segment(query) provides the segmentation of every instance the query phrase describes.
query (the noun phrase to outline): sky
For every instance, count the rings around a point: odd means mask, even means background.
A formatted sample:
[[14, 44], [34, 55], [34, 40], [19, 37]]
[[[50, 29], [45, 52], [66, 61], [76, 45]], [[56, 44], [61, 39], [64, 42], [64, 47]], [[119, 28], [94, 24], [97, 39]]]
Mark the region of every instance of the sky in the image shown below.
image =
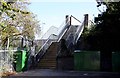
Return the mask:
[[[30, 0], [31, 2], [31, 4], [29, 6], [30, 11], [31, 11], [35, 14], [37, 15], [37, 19], [40, 21], [40, 25], [42, 28], [42, 34], [43, 34], [52, 26], [58, 27], [62, 24], [65, 19], [65, 16], [68, 15], [72, 15], [81, 21], [83, 19], [84, 15], [85, 14], [89, 14], [91, 20], [93, 20], [93, 17], [98, 15], [99, 12], [96, 6], [97, 5], [96, 0]], [[37, 38], [39, 38], [38, 36]]]

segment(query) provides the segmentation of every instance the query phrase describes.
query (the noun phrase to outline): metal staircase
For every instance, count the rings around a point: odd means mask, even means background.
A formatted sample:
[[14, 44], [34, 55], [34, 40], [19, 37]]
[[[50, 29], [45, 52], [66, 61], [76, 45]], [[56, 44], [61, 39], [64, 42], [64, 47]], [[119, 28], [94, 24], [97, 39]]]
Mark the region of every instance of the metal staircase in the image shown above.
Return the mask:
[[75, 19], [80, 22], [80, 21], [75, 18], [75, 17], [71, 15], [70, 18], [68, 16], [67, 19], [66, 23], [64, 23], [61, 27], [60, 25], [61, 29], [57, 31], [59, 31], [59, 33], [57, 35], [53, 34], [52, 33], [44, 44], [40, 49], [38, 53], [35, 55], [36, 59], [36, 62], [35, 63], [37, 68], [43, 68], [50, 69], [54, 69], [56, 68], [57, 60], [56, 62], [56, 57], [59, 55], [60, 51], [60, 40], [62, 39], [66, 40], [67, 43], [66, 44], [67, 48], [69, 49], [76, 43], [82, 32], [84, 28], [84, 24], [80, 25], [72, 25], [71, 22], [72, 19]]
[[46, 69], [55, 69], [56, 67], [56, 58], [57, 46], [58, 46], [57, 42], [53, 42], [47, 50], [45, 55], [44, 56], [40, 61], [37, 66], [39, 67], [37, 68]]

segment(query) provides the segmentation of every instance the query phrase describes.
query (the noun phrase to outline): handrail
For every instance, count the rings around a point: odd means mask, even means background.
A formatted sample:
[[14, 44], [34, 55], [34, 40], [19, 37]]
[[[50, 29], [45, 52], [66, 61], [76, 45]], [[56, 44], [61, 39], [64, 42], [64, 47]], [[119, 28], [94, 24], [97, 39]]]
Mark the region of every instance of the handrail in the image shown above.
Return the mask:
[[76, 20], [81, 23], [82, 22], [75, 17], [71, 15], [71, 17], [72, 17]]
[[41, 47], [39, 51], [46, 45], [51, 38], [51, 36], [56, 36], [53, 34], [51, 34], [47, 40], [42, 47]]
[[53, 34], [52, 33], [44, 44], [39, 50], [37, 54], [34, 56], [36, 56], [36, 60], [38, 63], [40, 59], [37, 59], [40, 57], [44, 55], [46, 51], [53, 41], [56, 41], [56, 39], [51, 39], [51, 36], [57, 36]]
[[[75, 35], [75, 37], [73, 38], [73, 41], [71, 42], [70, 43], [74, 42], [73, 43], [75, 43], [78, 40], [78, 37], [80, 37], [81, 34], [81, 35], [84, 28], [84, 21], [81, 26], [79, 25], [79, 27], [76, 29], [76, 32], [72, 33], [71, 32], [73, 28], [72, 28], [72, 25], [70, 25], [71, 20], [68, 21], [67, 23], [64, 23], [62, 25], [59, 25], [62, 26], [62, 28], [58, 34], [58, 35], [56, 35], [56, 39], [53, 39], [52, 41], [50, 37], [54, 34], [51, 34], [45, 43], [44, 44], [40, 49], [39, 52], [36, 54], [36, 60], [38, 63], [40, 60], [44, 55], [46, 53], [46, 51], [52, 43], [52, 42], [59, 42], [63, 38], [67, 39], [67, 38], [70, 38], [71, 34]], [[72, 17], [77, 20], [77, 21], [81, 23], [78, 19], [75, 18], [74, 16], [71, 15], [71, 17], [70, 18]], [[67, 45], [67, 48], [69, 45]], [[63, 26], [63, 25], [65, 25]]]
[[[46, 52], [46, 51], [52, 43], [54, 41], [52, 41], [50, 37], [54, 35], [52, 33], [44, 44], [40, 49], [36, 55], [35, 54], [36, 58], [36, 62], [39, 62], [42, 57], [43, 57]], [[53, 40], [55, 41], [54, 42], [57, 41], [58, 42], [62, 37], [67, 30], [68, 26], [67, 28], [67, 24], [70, 22], [68, 21], [64, 26], [61, 31], [58, 35], [58, 37], [56, 34], [57, 38]]]
[[[72, 34], [73, 36], [74, 34], [74, 32], [70, 32], [74, 29], [73, 27], [75, 26], [71, 25], [70, 25], [67, 31], [64, 35], [63, 39], [67, 40], [66, 41], [66, 46], [68, 49], [72, 49], [70, 47], [71, 43], [75, 42], [74, 41], [74, 35], [72, 39], [73, 40], [70, 39]], [[61, 52], [61, 47], [56, 55], [58, 57]]]
[[[47, 31], [46, 33], [44, 33], [42, 36], [41, 39], [48, 39], [51, 34], [56, 34], [57, 35], [56, 32], [53, 32], [55, 30], [55, 31], [58, 31], [58, 27], [52, 26]], [[52, 33], [51, 32], [52, 32]], [[47, 38], [46, 38], [47, 37]]]
[[[66, 40], [66, 48], [67, 46], [68, 50], [72, 50], [73, 46], [74, 48], [74, 43], [75, 45], [78, 39], [81, 35], [83, 31], [84, 27], [84, 20], [82, 24], [83, 25], [76, 25], [78, 26], [76, 30], [74, 31], [76, 32], [71, 32], [74, 28], [76, 26], [72, 26], [72, 24], [68, 30], [67, 29], [66, 37], [63, 38]], [[78, 19], [71, 15], [71, 17], [72, 17], [76, 20], [81, 23]], [[57, 54], [57, 58], [59, 56], [60, 52], [61, 48]]]
[[[82, 23], [83, 25], [81, 25], [78, 25], [78, 28], [77, 28], [75, 33], [73, 33], [69, 32], [68, 37], [67, 35], [66, 41], [69, 40], [69, 39], [71, 35], [72, 34], [76, 36], [74, 37], [73, 38], [73, 42], [75, 45], [75, 43], [78, 39], [75, 38], [78, 37], [76, 38], [80, 37], [81, 32], [82, 34], [83, 28], [81, 28], [85, 26], [82, 26], [85, 25], [83, 24], [84, 23], [84, 20], [83, 22], [83, 23]], [[75, 17], [71, 15], [71, 17], [72, 17], [76, 20], [81, 23], [81, 22], [81, 21], [76, 18]], [[70, 42], [67, 42], [70, 44], [72, 41], [70, 39]], [[72, 30], [72, 29], [71, 27], [68, 31]], [[68, 44], [67, 47], [69, 46]]]
[[75, 39], [74, 44], [77, 43], [78, 40], [82, 33], [84, 29], [84, 21], [83, 19], [82, 25], [79, 26], [75, 34]]
[[59, 26], [57, 35], [59, 36], [61, 32], [65, 27], [65, 19], [63, 23], [62, 21], [62, 24]]
[[57, 42], [61, 42], [60, 41], [63, 37], [65, 33], [66, 33], [68, 29], [65, 29], [64, 31], [58, 39]]
[[[66, 27], [65, 25], [64, 27], [58, 36], [56, 35], [58, 38], [56, 38], [56, 40], [60, 40], [58, 39], [62, 37], [61, 36], [65, 33], [62, 32], [65, 31]], [[39, 51], [47, 44], [51, 36], [55, 35], [53, 34], [51, 34], [48, 38], [46, 42], [44, 44], [40, 49]], [[62, 35], [62, 33], [63, 33], [63, 34]], [[60, 37], [59, 38], [59, 36], [60, 36]]]
[[[69, 31], [71, 30], [72, 26], [73, 25], [69, 25], [68, 27], [60, 38], [57, 42], [58, 42], [63, 38], [66, 36], [66, 33], [68, 36], [67, 32], [71, 33]], [[60, 53], [61, 48], [56, 55], [58, 57]], [[66, 39], [67, 39], [67, 38], [66, 37]]]
[[69, 47], [71, 43], [75, 42], [74, 41], [74, 36], [73, 35], [75, 34], [71, 33], [70, 33], [67, 38], [66, 40], [67, 44], [67, 47]]
[[68, 21], [64, 26], [61, 31], [58, 35], [57, 43], [58, 42], [59, 42], [62, 38], [66, 32], [68, 30], [70, 25], [69, 26], [70, 21]]
[[67, 38], [70, 32], [71, 33], [70, 31], [72, 30], [72, 25], [70, 25], [67, 30], [68, 31], [64, 34], [63, 38], [66, 39], [67, 39]]

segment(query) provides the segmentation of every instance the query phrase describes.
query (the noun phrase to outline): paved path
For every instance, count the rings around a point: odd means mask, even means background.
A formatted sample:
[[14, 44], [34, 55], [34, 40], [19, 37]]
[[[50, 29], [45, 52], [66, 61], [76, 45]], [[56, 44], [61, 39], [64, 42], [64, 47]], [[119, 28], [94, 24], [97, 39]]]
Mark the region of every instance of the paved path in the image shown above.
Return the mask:
[[35, 69], [37, 70], [32, 70], [24, 72], [22, 72], [16, 75], [8, 77], [6, 78], [120, 78], [120, 73], [116, 72], [92, 72], [88, 71], [90, 72], [86, 71], [63, 71], [57, 70], [43, 69]]

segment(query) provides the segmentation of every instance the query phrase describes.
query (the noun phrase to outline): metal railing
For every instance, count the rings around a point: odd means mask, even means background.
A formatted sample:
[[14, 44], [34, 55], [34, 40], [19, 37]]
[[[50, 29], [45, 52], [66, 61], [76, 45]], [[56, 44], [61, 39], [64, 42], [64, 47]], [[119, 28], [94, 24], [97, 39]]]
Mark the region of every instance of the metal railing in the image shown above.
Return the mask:
[[[71, 20], [70, 19], [67, 23], [63, 23], [59, 26], [62, 28], [59, 28], [58, 33], [57, 35], [52, 34], [51, 34], [47, 40], [40, 49], [38, 53], [37, 53], [35, 57], [36, 57], [36, 64], [37, 64], [47, 51], [46, 51], [52, 43], [53, 42], [60, 42], [61, 39], [65, 39], [66, 40], [68, 44], [66, 45], [69, 49], [72, 42], [73, 44], [77, 42], [78, 39], [81, 35], [84, 28], [84, 20], [82, 24], [83, 25], [76, 25], [77, 27], [75, 30], [74, 29], [75, 26], [74, 27], [70, 24]], [[70, 17], [72, 17], [76, 20], [81, 23], [79, 20], [72, 16]], [[51, 36], [53, 36], [54, 35], [55, 38], [51, 38]], [[57, 56], [59, 53], [58, 51], [58, 53]], [[72, 31], [74, 30], [74, 32]]]
[[[43, 45], [35, 56], [36, 58], [36, 63], [40, 61], [40, 60], [46, 52], [46, 51], [52, 43], [53, 42], [55, 42], [57, 38], [57, 36], [53, 34], [51, 34], [47, 40]], [[53, 39], [53, 37], [54, 37], [54, 38]]]
[[40, 39], [48, 39], [51, 34], [53, 34], [57, 35], [58, 31], [58, 27], [52, 26], [46, 31], [45, 35], [44, 33]]
[[[84, 20], [82, 24], [83, 25], [71, 25], [67, 31], [64, 35], [63, 39], [67, 40], [66, 41], [66, 44], [65, 42], [67, 49], [71, 52], [74, 48], [74, 46], [81, 35], [83, 31], [84, 27]], [[81, 23], [78, 19], [74, 17], [72, 16], [70, 16], [74, 18], [73, 19], [77, 20], [80, 24]], [[60, 51], [61, 53], [61, 49], [60, 48], [57, 54], [58, 57], [59, 55], [60, 53], [61, 55]]]
[[83, 31], [84, 29], [84, 20], [82, 24], [82, 25], [78, 27], [77, 32], [76, 30], [75, 37], [74, 44], [76, 44]]
[[[70, 21], [69, 20], [66, 24], [65, 22], [60, 25], [61, 28], [58, 30], [58, 35], [53, 34], [52, 33], [44, 44], [43, 42], [43, 45], [35, 56], [36, 60], [36, 65], [44, 55], [46, 52], [46, 51], [52, 43], [53, 42], [59, 42], [63, 37], [67, 30], [68, 30]], [[53, 37], [54, 35], [54, 39]]]
[[68, 29], [69, 29], [70, 25], [69, 26], [70, 22], [69, 20], [68, 22], [60, 26], [60, 27], [63, 26], [61, 30], [60, 28], [60, 33], [59, 31], [57, 42], [59, 42], [63, 37]]
[[[84, 27], [84, 22], [83, 20], [82, 25], [75, 25], [71, 26], [71, 28], [69, 30], [68, 34], [66, 36], [68, 37], [65, 38], [67, 43], [67, 44], [68, 49], [71, 45], [72, 43], [74, 46], [74, 43], [75, 45], [78, 39], [81, 35], [83, 31]], [[76, 18], [75, 17], [71, 15], [71, 17], [80, 23], [82, 22]]]

